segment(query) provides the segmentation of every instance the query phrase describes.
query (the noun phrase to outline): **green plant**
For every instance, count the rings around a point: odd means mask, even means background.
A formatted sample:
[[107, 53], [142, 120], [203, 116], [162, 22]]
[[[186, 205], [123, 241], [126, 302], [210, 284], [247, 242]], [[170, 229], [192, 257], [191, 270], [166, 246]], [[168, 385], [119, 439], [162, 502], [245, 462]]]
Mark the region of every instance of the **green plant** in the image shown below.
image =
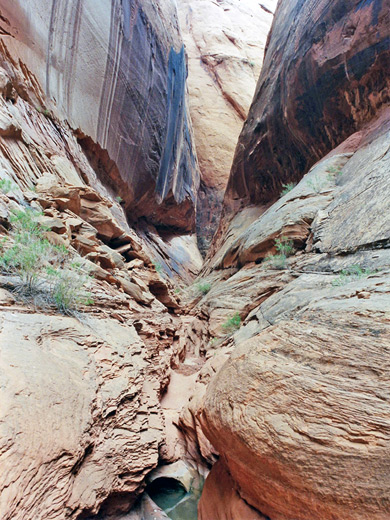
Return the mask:
[[275, 255], [271, 255], [267, 256], [264, 260], [264, 263], [266, 268], [280, 269], [285, 269], [287, 261], [287, 259], [286, 255], [282, 254], [279, 254]]
[[228, 334], [232, 334], [241, 327], [241, 318], [238, 312], [237, 311], [234, 315], [227, 319], [225, 323], [222, 324], [222, 329]]
[[342, 171], [342, 167], [340, 166], [336, 167], [329, 167], [327, 170], [328, 173], [327, 178], [329, 182], [335, 182], [337, 183], [338, 178], [340, 178], [343, 172]]
[[209, 292], [211, 288], [211, 284], [208, 282], [200, 282], [196, 284], [197, 291], [198, 290], [201, 294], [205, 295]]
[[374, 272], [368, 269], [365, 269], [360, 266], [356, 264], [349, 267], [340, 271], [340, 273], [338, 277], [332, 281], [332, 286], [341, 286], [351, 282], [355, 281], [364, 277], [368, 276]]
[[287, 262], [287, 257], [291, 256], [295, 251], [293, 245], [293, 241], [287, 237], [283, 236], [275, 240], [275, 247], [277, 251], [277, 254], [267, 256], [264, 260], [265, 268], [281, 269], [285, 269]]
[[41, 213], [30, 209], [25, 211], [17, 211], [12, 214], [10, 221], [12, 225], [7, 242], [2, 241], [0, 252], [0, 268], [3, 272], [14, 275], [18, 278], [19, 282], [18, 292], [22, 295], [29, 297], [39, 295], [40, 299], [54, 305], [62, 312], [70, 312], [78, 309], [79, 305], [87, 305], [91, 303], [90, 294], [85, 290], [91, 279], [89, 273], [82, 269], [81, 264], [73, 261], [72, 256], [65, 246], [57, 246], [52, 244], [44, 237], [48, 228], [39, 223]]
[[119, 195], [115, 197], [116, 201], [120, 204], [124, 201], [123, 200]]
[[281, 255], [285, 255], [286, 257], [291, 256], [294, 252], [293, 241], [287, 237], [282, 236], [281, 238], [275, 240], [275, 245], [277, 252]]
[[284, 196], [285, 195], [291, 191], [293, 190], [293, 188], [298, 184], [294, 182], [291, 182], [289, 183], [281, 185], [283, 186], [283, 190], [281, 191], [280, 196]]
[[51, 118], [51, 114], [49, 110], [41, 107], [39, 106], [36, 107], [37, 112], [41, 113], [46, 117], [47, 117]]
[[325, 179], [322, 179], [316, 175], [307, 181], [307, 185], [312, 188], [312, 190], [316, 193], [320, 193], [327, 183]]
[[153, 265], [157, 273], [161, 273], [163, 271], [163, 267], [161, 263], [157, 261], [152, 261], [152, 265]]
[[11, 181], [8, 179], [0, 179], [0, 191], [1, 191], [5, 194], [9, 193], [10, 192], [15, 191], [16, 185]]
[[85, 288], [89, 281], [89, 275], [83, 271], [81, 267], [75, 267], [70, 264], [70, 266], [52, 272], [53, 281], [52, 288], [52, 297], [58, 309], [62, 312], [66, 313], [71, 310], [76, 309], [81, 305], [90, 305], [94, 303], [89, 292]]

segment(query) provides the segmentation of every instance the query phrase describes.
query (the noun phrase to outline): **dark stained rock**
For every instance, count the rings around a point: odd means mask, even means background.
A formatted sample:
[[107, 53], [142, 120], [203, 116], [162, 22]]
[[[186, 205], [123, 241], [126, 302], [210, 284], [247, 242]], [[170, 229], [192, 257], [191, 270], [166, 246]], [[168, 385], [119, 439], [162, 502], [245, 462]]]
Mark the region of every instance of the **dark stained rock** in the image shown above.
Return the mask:
[[268, 42], [264, 63], [253, 102], [237, 146], [225, 200], [225, 213], [236, 212], [245, 205], [268, 203], [277, 199], [284, 183], [299, 180], [313, 164], [375, 116], [379, 109], [390, 102], [390, 0], [340, 0], [329, 2], [322, 0], [281, 0], [278, 5]]
[[146, 217], [153, 224], [173, 227], [186, 232], [194, 230], [196, 195], [199, 184], [198, 168], [192, 141], [192, 131], [187, 109], [186, 88], [187, 70], [184, 49], [178, 27], [175, 2], [164, 0], [157, 3], [150, 0], [116, 0], [97, 4], [94, 0], [65, 2], [48, 0], [25, 2], [4, 0], [1, 6], [0, 29], [12, 57], [22, 62], [25, 69], [57, 107], [59, 117], [67, 119], [78, 132], [81, 144], [89, 156], [95, 170], [114, 195], [122, 198], [130, 222]]

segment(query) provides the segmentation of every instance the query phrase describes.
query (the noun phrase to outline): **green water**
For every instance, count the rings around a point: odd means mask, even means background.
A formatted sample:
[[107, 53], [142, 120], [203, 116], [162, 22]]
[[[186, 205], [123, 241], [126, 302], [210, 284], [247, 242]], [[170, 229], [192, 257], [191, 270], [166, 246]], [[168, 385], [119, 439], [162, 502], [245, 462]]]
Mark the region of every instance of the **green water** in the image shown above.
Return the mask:
[[190, 493], [188, 493], [183, 500], [170, 510], [166, 512], [172, 520], [197, 520], [198, 517], [197, 512], [197, 507], [199, 498]]
[[198, 520], [197, 507], [201, 492], [201, 486], [195, 487], [188, 493], [180, 483], [174, 479], [168, 478], [159, 478], [150, 485], [147, 490], [148, 494], [157, 505], [166, 512], [167, 515], [173, 520]]

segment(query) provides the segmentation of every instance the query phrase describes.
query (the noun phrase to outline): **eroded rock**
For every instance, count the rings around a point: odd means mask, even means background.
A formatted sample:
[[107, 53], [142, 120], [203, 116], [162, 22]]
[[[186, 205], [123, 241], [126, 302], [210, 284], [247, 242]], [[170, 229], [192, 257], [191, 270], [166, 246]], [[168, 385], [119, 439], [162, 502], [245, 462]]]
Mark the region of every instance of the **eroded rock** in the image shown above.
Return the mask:
[[276, 0], [268, 0], [266, 9], [259, 8], [258, 2], [251, 0], [226, 0], [215, 2], [208, 0], [198, 0], [195, 4], [189, 0], [178, 2], [179, 19], [188, 58], [188, 70], [189, 104], [201, 174], [201, 187], [198, 204], [198, 241], [203, 250], [206, 250], [217, 226], [222, 201], [230, 170], [236, 143], [252, 99], [262, 62], [267, 36], [272, 20], [272, 14], [276, 7]]

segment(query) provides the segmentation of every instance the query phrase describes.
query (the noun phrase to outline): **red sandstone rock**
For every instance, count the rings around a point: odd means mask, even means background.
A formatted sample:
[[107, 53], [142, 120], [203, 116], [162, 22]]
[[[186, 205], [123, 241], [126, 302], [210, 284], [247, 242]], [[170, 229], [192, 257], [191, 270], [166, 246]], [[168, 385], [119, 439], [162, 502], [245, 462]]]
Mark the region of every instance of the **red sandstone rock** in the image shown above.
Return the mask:
[[262, 70], [250, 111], [238, 142], [225, 199], [226, 218], [240, 208], [249, 204], [263, 205], [278, 199], [283, 183], [299, 180], [312, 165], [377, 114], [378, 110], [389, 103], [390, 33], [390, 5], [389, 0], [364, 2], [357, 0], [327, 2], [323, 0], [281, 0], [278, 5], [268, 42]]
[[210, 474], [206, 480], [198, 508], [198, 520], [265, 520], [265, 517], [250, 506], [241, 498], [237, 490], [236, 485], [221, 458], [215, 464], [212, 469]]
[[[8, 54], [7, 61], [14, 60], [21, 63], [29, 84], [21, 81], [18, 87], [25, 99], [28, 89], [36, 109], [48, 116], [53, 112], [70, 122], [71, 127], [78, 130], [80, 141], [100, 179], [109, 185], [115, 196], [121, 196], [129, 219], [135, 221], [142, 216], [152, 223], [173, 226], [186, 232], [194, 230], [196, 196], [199, 183], [199, 177], [186, 98], [186, 67], [184, 49], [179, 30], [175, 3], [170, 0], [160, 0], [157, 4], [150, 0], [143, 0], [135, 3], [83, 1], [82, 5], [76, 2], [25, 1], [1, 0], [1, 32]], [[2, 124], [0, 119], [0, 134], [11, 134], [18, 130], [11, 124]], [[2, 88], [7, 98], [10, 84], [7, 74], [3, 74]]]

